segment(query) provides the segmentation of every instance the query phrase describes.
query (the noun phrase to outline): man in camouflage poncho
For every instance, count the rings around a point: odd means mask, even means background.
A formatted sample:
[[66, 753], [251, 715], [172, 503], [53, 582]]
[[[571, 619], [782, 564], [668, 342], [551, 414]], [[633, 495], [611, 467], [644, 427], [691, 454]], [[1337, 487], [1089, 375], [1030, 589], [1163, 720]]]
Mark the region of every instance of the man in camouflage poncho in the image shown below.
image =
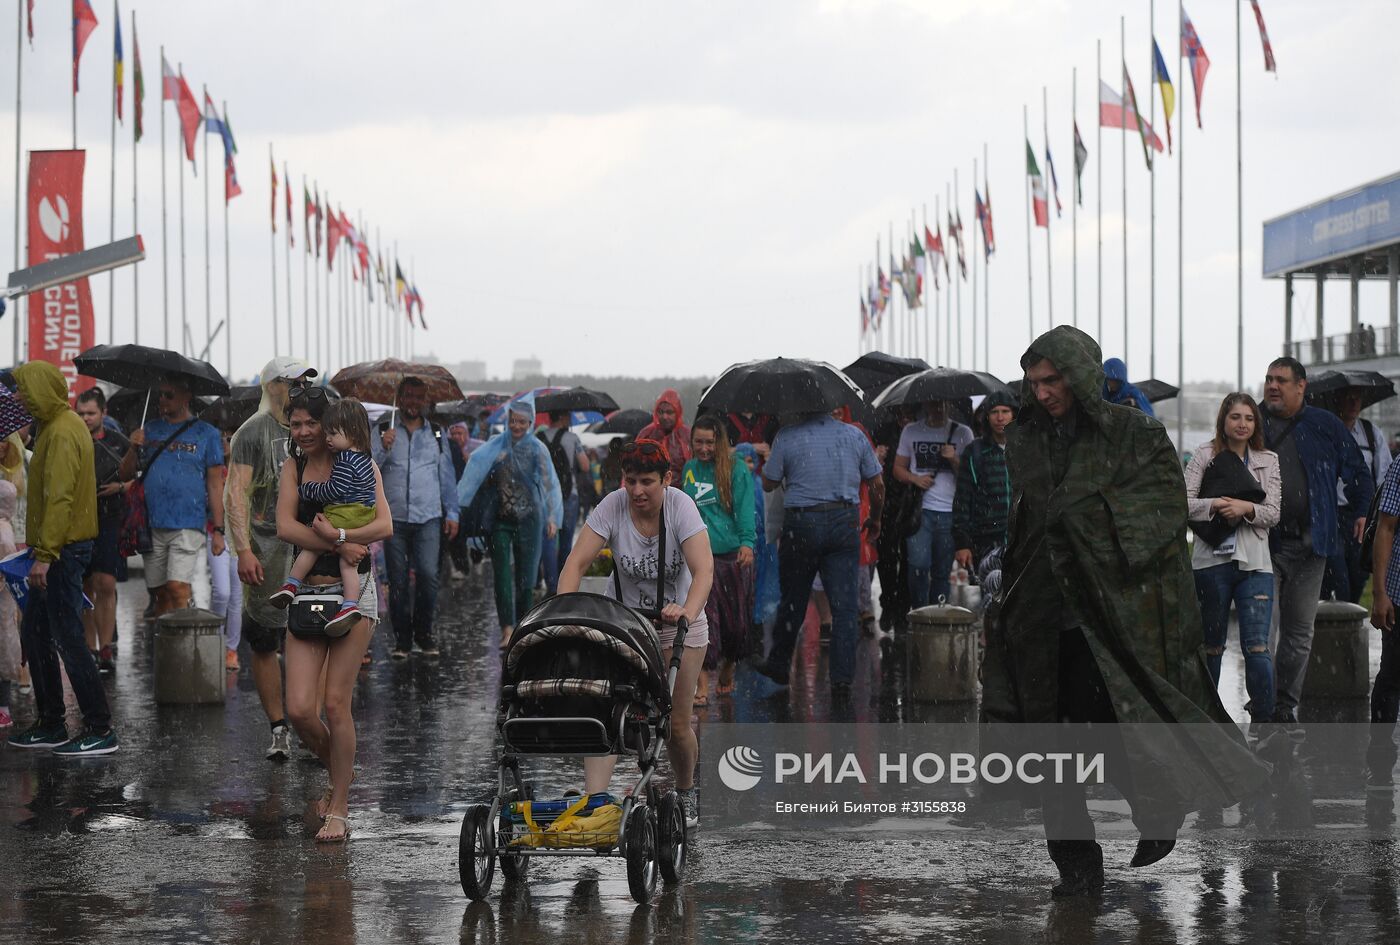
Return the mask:
[[[1167, 726], [1144, 723], [1098, 730], [1099, 748], [1106, 751], [1107, 776], [1128, 800], [1142, 837], [1131, 865], [1144, 866], [1170, 853], [1185, 813], [1207, 805], [1228, 805], [1263, 784], [1269, 771], [1244, 746], [1214, 692], [1204, 659], [1202, 632], [1185, 538], [1187, 511], [1182, 466], [1161, 424], [1139, 411], [1104, 402], [1101, 350], [1087, 334], [1063, 325], [1037, 338], [1020, 361], [1026, 376], [1021, 414], [1010, 431], [1007, 458], [1013, 490], [999, 621], [989, 630], [982, 711], [987, 722], [1199, 723]], [[1047, 845], [1063, 881], [1051, 892], [1057, 896], [1097, 892], [1103, 885], [1103, 858], [1087, 810], [1083, 784], [1045, 785], [1042, 790]], [[1070, 727], [1063, 738], [1087, 746], [1082, 727]]]

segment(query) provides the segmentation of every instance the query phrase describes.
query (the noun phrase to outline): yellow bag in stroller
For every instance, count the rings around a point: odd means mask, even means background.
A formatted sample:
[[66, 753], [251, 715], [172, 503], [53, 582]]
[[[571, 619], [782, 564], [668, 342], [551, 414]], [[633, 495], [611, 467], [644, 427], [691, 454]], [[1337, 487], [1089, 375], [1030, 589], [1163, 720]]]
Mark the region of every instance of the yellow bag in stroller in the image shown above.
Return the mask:
[[582, 795], [555, 819], [544, 827], [540, 827], [532, 815], [532, 801], [513, 802], [511, 812], [522, 815], [528, 832], [510, 840], [511, 845], [551, 848], [566, 848], [581, 847], [610, 848], [616, 844], [621, 822], [621, 806], [614, 804], [604, 804], [587, 813], [581, 813], [589, 801], [589, 795]]

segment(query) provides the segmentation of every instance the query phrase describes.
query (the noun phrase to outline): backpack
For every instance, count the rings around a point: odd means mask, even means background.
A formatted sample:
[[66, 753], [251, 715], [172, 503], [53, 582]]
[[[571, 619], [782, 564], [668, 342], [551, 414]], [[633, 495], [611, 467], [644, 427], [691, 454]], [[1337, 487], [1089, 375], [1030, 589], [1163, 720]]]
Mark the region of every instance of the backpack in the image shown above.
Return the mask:
[[560, 483], [561, 497], [567, 499], [574, 491], [574, 472], [573, 457], [567, 456], [561, 444], [562, 438], [569, 430], [554, 430], [555, 436], [552, 442], [546, 437], [546, 431], [537, 432], [537, 437], [546, 445]]

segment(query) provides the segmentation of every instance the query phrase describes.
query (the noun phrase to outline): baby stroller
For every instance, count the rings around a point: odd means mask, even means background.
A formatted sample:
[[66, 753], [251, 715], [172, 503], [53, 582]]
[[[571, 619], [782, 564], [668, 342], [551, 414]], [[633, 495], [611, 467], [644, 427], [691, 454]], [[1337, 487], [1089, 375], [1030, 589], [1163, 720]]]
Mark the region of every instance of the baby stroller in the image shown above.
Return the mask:
[[[683, 808], [674, 789], [662, 793], [653, 781], [659, 750], [670, 731], [671, 695], [684, 647], [675, 645], [669, 667], [662, 665], [654, 614], [645, 615], [601, 594], [561, 594], [536, 606], [516, 625], [505, 653], [497, 723], [502, 745], [495, 798], [467, 808], [460, 832], [459, 867], [462, 888], [470, 899], [483, 900], [489, 893], [498, 859], [507, 881], [525, 881], [532, 856], [620, 856], [626, 860], [629, 890], [639, 904], [651, 901], [659, 874], [668, 884], [680, 881], [685, 868], [687, 850]], [[609, 794], [536, 802], [520, 763], [530, 755], [583, 756], [635, 755], [641, 774], [631, 791], [617, 804]], [[677, 628], [677, 641], [685, 637], [684, 617]]]

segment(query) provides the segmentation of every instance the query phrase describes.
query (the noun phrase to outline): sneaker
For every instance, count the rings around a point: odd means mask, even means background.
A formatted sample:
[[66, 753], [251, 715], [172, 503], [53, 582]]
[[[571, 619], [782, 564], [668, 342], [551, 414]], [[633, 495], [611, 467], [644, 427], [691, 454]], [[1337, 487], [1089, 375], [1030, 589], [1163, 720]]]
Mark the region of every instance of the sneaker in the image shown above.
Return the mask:
[[1373, 768], [1368, 766], [1366, 780], [1366, 792], [1371, 793], [1378, 793], [1389, 794], [1393, 792], [1394, 784], [1391, 770], [1384, 770], [1379, 767]]
[[97, 660], [98, 669], [101, 676], [109, 677], [115, 675], [115, 668], [114, 655], [111, 646], [103, 646], [99, 652]]
[[359, 620], [358, 600], [346, 599], [336, 613], [326, 624], [326, 631], [333, 635], [343, 632], [348, 632], [351, 626]]
[[298, 588], [297, 584], [288, 581], [282, 585], [282, 587], [268, 598], [269, 603], [279, 608], [287, 608], [295, 598]]
[[686, 829], [693, 829], [698, 827], [698, 790], [693, 787], [685, 790], [678, 790], [677, 794], [684, 813], [684, 825]]
[[406, 660], [410, 655], [408, 650], [396, 647], [391, 652], [391, 659], [396, 660]]
[[286, 761], [290, 755], [291, 749], [291, 734], [289, 728], [284, 725], [280, 725], [272, 730], [272, 743], [267, 751], [266, 756], [269, 760]]
[[1271, 720], [1288, 735], [1290, 740], [1296, 743], [1304, 741], [1306, 737], [1305, 730], [1297, 718], [1296, 710], [1280, 707], [1275, 709]]
[[117, 737], [110, 728], [103, 734], [86, 728], [79, 736], [53, 748], [51, 753], [63, 757], [81, 757], [114, 754], [119, 748]]
[[9, 728], [13, 726], [13, 719], [9, 712], [8, 708], [0, 708], [0, 729]]
[[439, 657], [440, 651], [435, 643], [429, 642], [425, 644], [419, 643], [419, 654], [425, 657]]
[[12, 736], [8, 740], [8, 744], [13, 747], [27, 749], [51, 749], [70, 741], [66, 729], [62, 723], [54, 725], [47, 725], [41, 722], [37, 722], [27, 729]]
[[236, 672], [240, 669], [240, 664], [236, 649], [226, 649], [225, 667], [227, 671]]

